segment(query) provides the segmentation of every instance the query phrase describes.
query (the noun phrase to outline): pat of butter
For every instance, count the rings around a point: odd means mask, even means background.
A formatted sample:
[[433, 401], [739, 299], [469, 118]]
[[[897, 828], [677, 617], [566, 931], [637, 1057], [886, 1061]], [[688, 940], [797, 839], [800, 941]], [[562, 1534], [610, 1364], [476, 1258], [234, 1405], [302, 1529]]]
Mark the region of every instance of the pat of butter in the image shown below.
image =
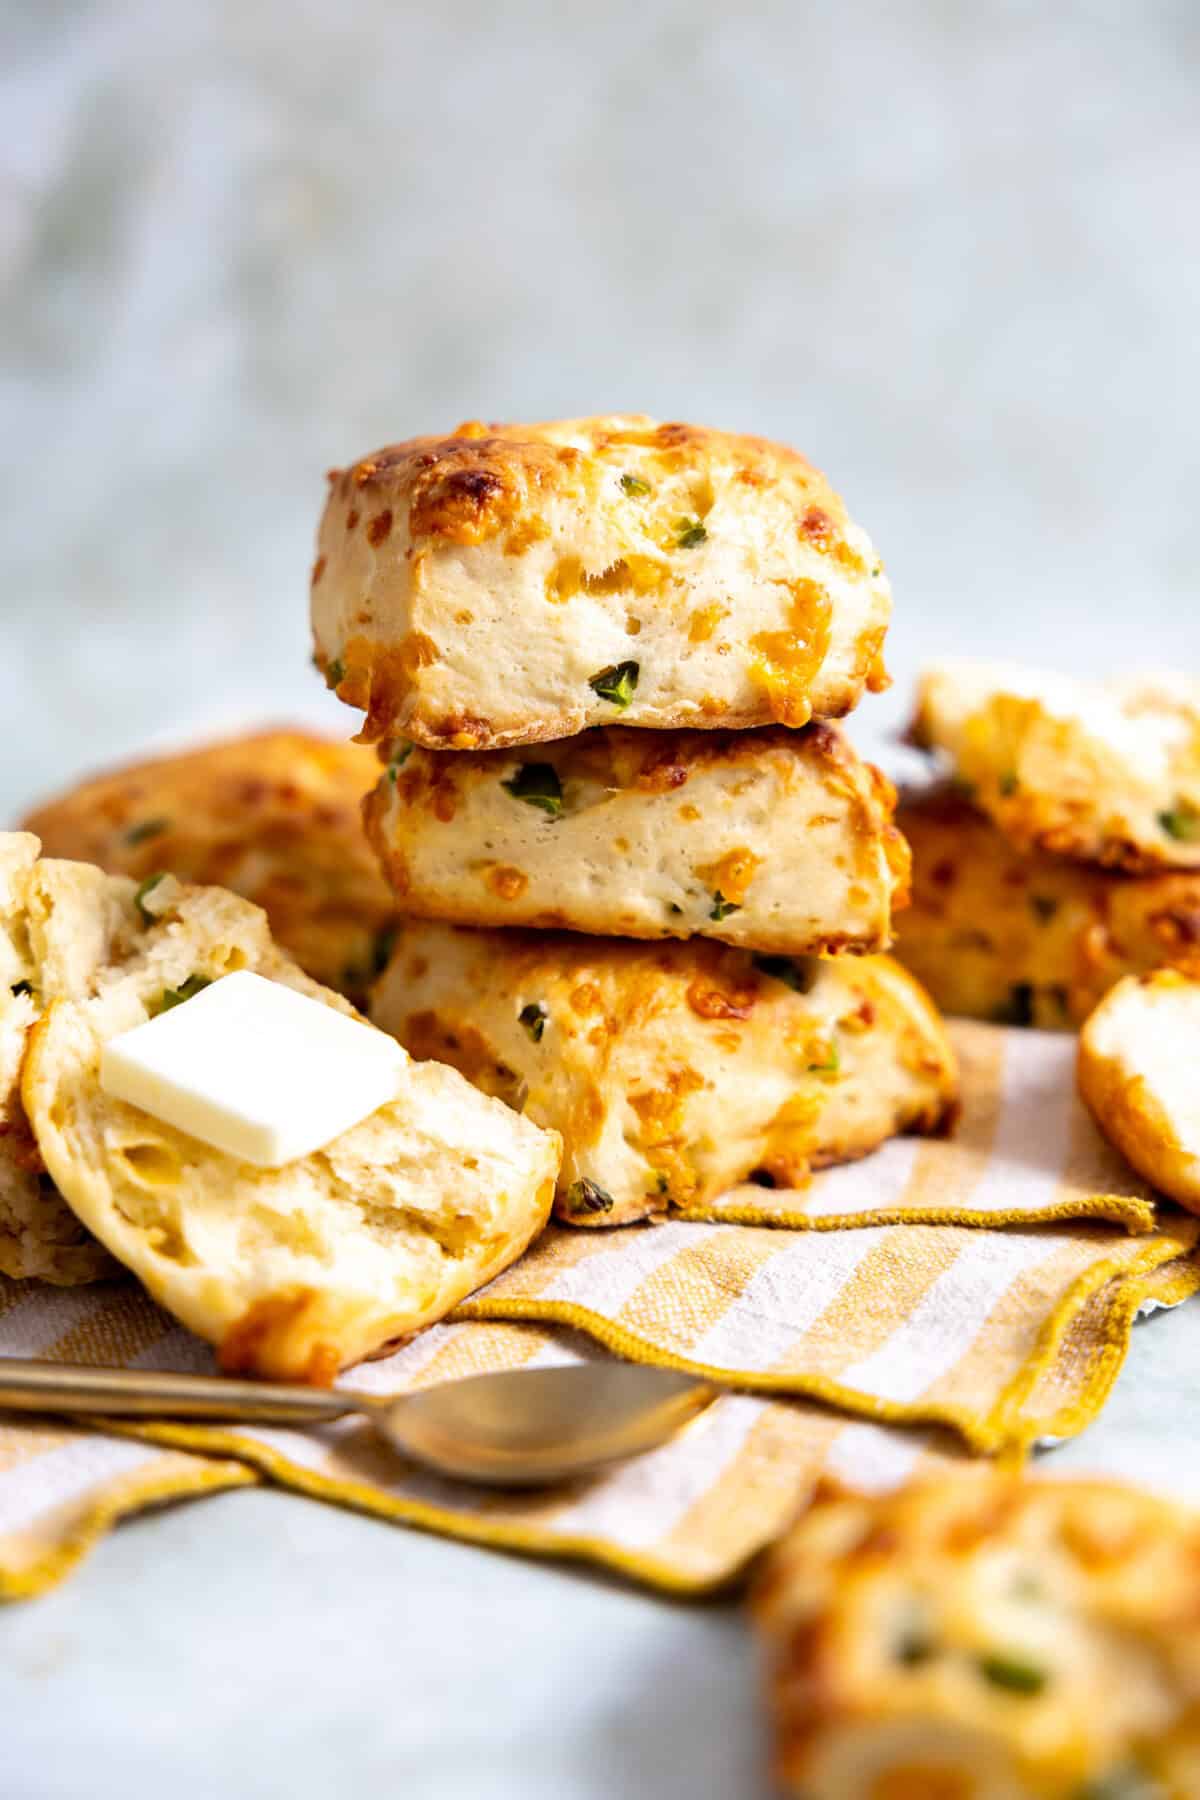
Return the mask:
[[276, 1167], [316, 1151], [397, 1096], [407, 1060], [399, 1045], [385, 1034], [286, 987], [246, 970], [222, 978], [190, 999], [103, 1044], [99, 1080], [104, 1091], [238, 1159], [263, 1167]]

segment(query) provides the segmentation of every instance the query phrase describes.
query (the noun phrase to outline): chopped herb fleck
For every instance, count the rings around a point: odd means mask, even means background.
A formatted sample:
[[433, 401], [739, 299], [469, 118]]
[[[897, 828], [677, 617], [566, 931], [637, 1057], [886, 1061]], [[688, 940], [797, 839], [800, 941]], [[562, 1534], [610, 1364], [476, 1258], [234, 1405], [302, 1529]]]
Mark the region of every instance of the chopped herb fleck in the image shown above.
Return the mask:
[[882, 566], [880, 563], [876, 563], [871, 570], [871, 574], [872, 578], [878, 578], [882, 573]]
[[1165, 834], [1175, 840], [1182, 842], [1193, 842], [1200, 838], [1200, 811], [1187, 801], [1179, 800], [1174, 808], [1158, 815], [1158, 823]]
[[396, 937], [396, 925], [387, 925], [377, 932], [372, 942], [370, 966], [371, 976], [381, 975], [390, 960]]
[[798, 959], [774, 955], [754, 955], [752, 959], [754, 967], [767, 976], [783, 983], [797, 993], [808, 993], [814, 985], [818, 971], [815, 959]]
[[578, 1214], [610, 1212], [614, 1205], [613, 1197], [598, 1184], [586, 1178], [582, 1178], [571, 1183], [566, 1193], [565, 1204], [568, 1212]]
[[537, 1043], [542, 1040], [549, 1015], [546, 1007], [541, 1002], [530, 1002], [523, 1007], [518, 1015], [519, 1021], [533, 1042]]
[[1161, 1789], [1134, 1766], [1127, 1764], [1089, 1781], [1073, 1791], [1072, 1800], [1159, 1800]]
[[670, 1188], [670, 1183], [665, 1173], [661, 1171], [656, 1171], [654, 1193], [658, 1196], [669, 1196]]
[[338, 658], [327, 664], [325, 674], [328, 687], [336, 688], [343, 681], [346, 672], [344, 662]]
[[159, 871], [145, 878], [137, 888], [134, 896], [136, 905], [144, 923], [148, 926], [154, 922], [155, 916], [145, 905], [145, 899], [150, 893], [165, 877], [165, 871]]
[[698, 519], [683, 517], [676, 521], [676, 540], [678, 548], [692, 548], [704, 543], [708, 536], [706, 528]]
[[398, 773], [411, 755], [415, 745], [411, 742], [402, 742], [395, 750], [388, 764], [387, 775], [390, 782], [395, 785]]
[[718, 922], [723, 920], [729, 915], [741, 909], [740, 904], [727, 900], [719, 890], [715, 890], [713, 894], [713, 905], [709, 915], [711, 919]]
[[22, 979], [11, 986], [11, 993], [14, 996], [27, 995], [32, 995], [34, 991], [32, 982], [27, 979]]
[[1054, 897], [1034, 894], [1029, 897], [1029, 905], [1036, 917], [1043, 922], [1047, 922], [1054, 917], [1059, 909], [1059, 901]]
[[1034, 1021], [1034, 1006], [1035, 990], [1031, 983], [1017, 983], [1010, 987], [1008, 1000], [996, 1009], [993, 1018], [996, 1023], [1030, 1027]]
[[977, 794], [977, 787], [974, 782], [962, 777], [955, 777], [951, 779], [950, 785], [954, 793], [966, 801], [973, 801]]
[[1047, 1672], [1041, 1665], [1017, 1653], [1005, 1652], [989, 1652], [978, 1657], [978, 1665], [981, 1675], [991, 1684], [1015, 1694], [1033, 1696], [1042, 1692], [1049, 1679]]
[[128, 847], [134, 847], [162, 834], [169, 829], [170, 821], [165, 817], [154, 817], [138, 822], [125, 833], [124, 841]]
[[936, 1654], [936, 1645], [928, 1628], [914, 1624], [902, 1633], [895, 1646], [895, 1660], [903, 1666], [913, 1668], [929, 1662]]
[[210, 979], [197, 974], [190, 975], [177, 989], [163, 989], [156, 1011], [161, 1014], [193, 998], [213, 983]]
[[650, 484], [643, 479], [630, 473], [623, 473], [620, 478], [620, 485], [624, 492], [631, 496], [644, 496], [651, 492]]
[[818, 1063], [809, 1063], [808, 1072], [816, 1074], [829, 1075], [838, 1073], [841, 1067], [839, 1046], [835, 1043], [831, 1043], [825, 1060]]
[[554, 766], [543, 763], [526, 763], [521, 765], [513, 777], [500, 783], [516, 799], [541, 809], [554, 819], [562, 814], [563, 797], [561, 783]]
[[998, 781], [999, 791], [1002, 797], [1010, 797], [1016, 792], [1019, 785], [1018, 777], [1015, 771], [1005, 771]]
[[629, 706], [638, 683], [640, 668], [638, 661], [627, 661], [604, 668], [588, 680], [588, 684], [598, 696], [623, 710]]
[[669, 903], [668, 909], [671, 914], [677, 916], [682, 916], [684, 909], [675, 903]]

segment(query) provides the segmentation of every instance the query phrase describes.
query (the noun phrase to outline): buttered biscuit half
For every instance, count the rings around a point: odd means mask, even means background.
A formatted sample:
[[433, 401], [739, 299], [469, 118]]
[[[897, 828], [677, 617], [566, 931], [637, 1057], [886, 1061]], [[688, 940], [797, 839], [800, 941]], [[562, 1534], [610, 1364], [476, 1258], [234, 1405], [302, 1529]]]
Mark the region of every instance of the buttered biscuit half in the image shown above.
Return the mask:
[[447, 1066], [401, 1060], [394, 1097], [320, 1148], [274, 1168], [250, 1163], [107, 1091], [100, 1074], [104, 1047], [161, 1015], [204, 1005], [209, 986], [245, 970], [353, 1018], [347, 1002], [313, 982], [275, 947], [262, 911], [222, 889], [186, 887], [165, 876], [146, 892], [119, 878], [106, 878], [105, 905], [96, 906], [93, 869], [45, 861], [33, 871], [28, 916], [45, 1011], [31, 1031], [22, 1084], [24, 1107], [46, 1168], [77, 1218], [182, 1323], [215, 1345], [226, 1370], [325, 1383], [340, 1369], [432, 1322], [518, 1256], [547, 1219], [559, 1163], [559, 1140], [478, 1091]]

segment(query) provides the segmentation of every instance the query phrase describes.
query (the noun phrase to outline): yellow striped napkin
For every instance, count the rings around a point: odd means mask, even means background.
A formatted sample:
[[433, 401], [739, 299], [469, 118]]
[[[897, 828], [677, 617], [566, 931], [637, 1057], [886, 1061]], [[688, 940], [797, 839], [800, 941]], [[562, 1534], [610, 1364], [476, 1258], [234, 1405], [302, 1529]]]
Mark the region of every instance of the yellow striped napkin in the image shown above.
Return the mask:
[[[153, 1501], [266, 1479], [390, 1519], [505, 1548], [592, 1559], [674, 1592], [702, 1593], [731, 1580], [786, 1524], [819, 1474], [877, 1488], [970, 1453], [1018, 1453], [1037, 1439], [1072, 1435], [1095, 1417], [1124, 1358], [1138, 1308], [1177, 1303], [1200, 1287], [1200, 1221], [1164, 1207], [1160, 1213], [1077, 1113], [1069, 1089], [1071, 1042], [975, 1026], [962, 1040], [977, 1060], [964, 1136], [952, 1143], [898, 1143], [859, 1166], [819, 1177], [805, 1195], [761, 1196], [816, 1230], [699, 1219], [611, 1232], [550, 1230], [522, 1262], [440, 1325], [389, 1358], [351, 1371], [344, 1384], [382, 1394], [483, 1371], [619, 1353], [715, 1375], [745, 1390], [724, 1397], [673, 1445], [588, 1482], [531, 1495], [491, 1494], [440, 1481], [401, 1464], [354, 1420], [314, 1431], [157, 1425], [90, 1430], [16, 1419], [0, 1426], [0, 1595], [30, 1595], [59, 1578], [113, 1520]], [[13, 1282], [0, 1287], [0, 1354], [160, 1368], [207, 1369], [210, 1353], [161, 1313], [133, 1283], [64, 1291]], [[963, 1218], [1013, 1221], [992, 1231], [957, 1222]]]

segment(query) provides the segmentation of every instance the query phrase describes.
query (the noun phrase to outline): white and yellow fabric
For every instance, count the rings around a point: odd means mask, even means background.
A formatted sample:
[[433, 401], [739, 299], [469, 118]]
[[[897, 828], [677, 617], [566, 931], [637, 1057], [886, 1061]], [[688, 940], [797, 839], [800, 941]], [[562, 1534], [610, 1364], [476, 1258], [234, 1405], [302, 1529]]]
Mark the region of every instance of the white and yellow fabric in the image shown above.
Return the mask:
[[[959, 1040], [971, 1066], [964, 1131], [954, 1142], [898, 1142], [865, 1163], [819, 1176], [802, 1196], [751, 1190], [764, 1218], [775, 1205], [791, 1226], [706, 1219], [596, 1233], [551, 1229], [514, 1269], [389, 1359], [355, 1368], [343, 1381], [379, 1394], [485, 1371], [617, 1353], [719, 1376], [739, 1386], [672, 1445], [590, 1481], [537, 1493], [497, 1494], [444, 1482], [404, 1465], [353, 1419], [316, 1431], [142, 1424], [99, 1431], [11, 1415], [0, 1427], [0, 1597], [20, 1598], [53, 1584], [115, 1519], [159, 1500], [266, 1480], [396, 1521], [503, 1548], [593, 1560], [672, 1592], [703, 1593], [730, 1581], [788, 1522], [820, 1473], [856, 1486], [884, 1487], [968, 1454], [1017, 1455], [1038, 1439], [1071, 1436], [1097, 1415], [1122, 1363], [1139, 1309], [1177, 1303], [1200, 1288], [1200, 1219], [1154, 1204], [1073, 1103], [1069, 1041], [973, 1025]], [[0, 1354], [129, 1366], [206, 1369], [209, 1354], [130, 1282], [61, 1291], [30, 1282], [0, 1284]]]

